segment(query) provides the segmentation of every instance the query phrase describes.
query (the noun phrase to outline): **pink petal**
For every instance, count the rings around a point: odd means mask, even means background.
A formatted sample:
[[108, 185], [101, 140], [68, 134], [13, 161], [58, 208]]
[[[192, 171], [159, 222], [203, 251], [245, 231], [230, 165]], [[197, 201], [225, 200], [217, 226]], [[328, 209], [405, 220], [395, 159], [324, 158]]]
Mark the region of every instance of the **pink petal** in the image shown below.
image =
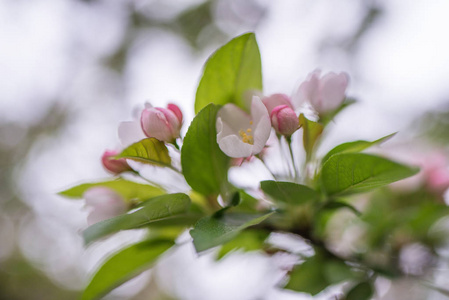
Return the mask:
[[319, 113], [324, 113], [333, 110], [337, 108], [341, 105], [345, 98], [345, 91], [347, 87], [348, 83], [348, 76], [344, 73], [336, 74], [332, 72], [325, 75], [320, 81], [320, 90], [322, 103], [315, 107]]
[[182, 112], [178, 106], [170, 103], [170, 104], [167, 105], [167, 108], [173, 112], [176, 116], [180, 124], [181, 124], [183, 120], [183, 116]]
[[262, 102], [263, 102], [266, 107], [269, 114], [271, 114], [272, 110], [277, 106], [284, 105], [286, 105], [292, 109], [294, 109], [290, 99], [287, 95], [283, 94], [273, 94], [273, 95], [263, 98]]

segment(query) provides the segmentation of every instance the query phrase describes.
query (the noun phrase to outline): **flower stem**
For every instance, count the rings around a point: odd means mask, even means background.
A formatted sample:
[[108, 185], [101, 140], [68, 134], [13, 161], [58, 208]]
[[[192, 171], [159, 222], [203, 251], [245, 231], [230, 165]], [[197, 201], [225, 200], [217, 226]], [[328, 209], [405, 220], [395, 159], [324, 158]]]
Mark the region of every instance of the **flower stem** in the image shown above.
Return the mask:
[[292, 141], [291, 136], [286, 136], [286, 140], [288, 145], [289, 151], [291, 158], [293, 170], [294, 176], [294, 181], [296, 182], [298, 179], [298, 174], [296, 166], [295, 161], [294, 155], [292, 147]]

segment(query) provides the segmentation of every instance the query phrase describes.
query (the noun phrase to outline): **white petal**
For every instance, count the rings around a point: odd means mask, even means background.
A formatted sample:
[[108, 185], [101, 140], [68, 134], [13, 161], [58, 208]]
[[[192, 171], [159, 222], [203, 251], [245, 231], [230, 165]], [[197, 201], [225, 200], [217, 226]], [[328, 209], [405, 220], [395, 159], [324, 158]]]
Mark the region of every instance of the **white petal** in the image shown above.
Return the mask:
[[258, 97], [253, 97], [251, 112], [254, 124], [253, 125], [253, 137], [254, 143], [251, 155], [257, 154], [261, 152], [265, 145], [270, 135], [271, 129], [271, 122], [266, 107]]
[[271, 123], [270, 119], [267, 114], [267, 116], [263, 116], [256, 125], [256, 127], [254, 130], [254, 136], [253, 134], [254, 143], [252, 151], [253, 156], [254, 155], [260, 153], [263, 149], [264, 148], [269, 137], [271, 132]]
[[118, 129], [118, 134], [120, 141], [124, 147], [126, 147], [147, 137], [144, 134], [142, 128], [141, 130], [140, 119], [135, 121], [120, 122]]
[[254, 123], [255, 124], [259, 123], [259, 120], [263, 119], [261, 118], [268, 117], [269, 119], [269, 115], [267, 109], [259, 97], [255, 96], [254, 96], [252, 101], [251, 110], [251, 116]]
[[222, 139], [230, 135], [237, 135], [238, 133], [229, 126], [229, 124], [224, 122], [221, 117], [218, 117], [216, 122], [217, 136], [217, 143], [219, 143], [221, 139]]
[[227, 156], [235, 158], [249, 157], [252, 153], [253, 145], [248, 144], [243, 142], [238, 136], [234, 135], [229, 135], [220, 139], [218, 142], [220, 148]]
[[235, 105], [233, 104], [227, 104], [222, 107], [219, 111], [217, 115], [217, 119], [220, 118], [223, 120], [223, 123], [227, 124], [236, 135], [240, 130], [248, 128], [251, 120], [250, 116], [244, 111]]

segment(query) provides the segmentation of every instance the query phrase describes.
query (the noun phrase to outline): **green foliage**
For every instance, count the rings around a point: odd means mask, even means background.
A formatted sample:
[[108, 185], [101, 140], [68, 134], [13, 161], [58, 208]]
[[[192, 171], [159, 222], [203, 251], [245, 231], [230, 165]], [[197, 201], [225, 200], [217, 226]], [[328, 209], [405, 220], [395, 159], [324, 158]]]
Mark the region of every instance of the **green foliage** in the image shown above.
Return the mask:
[[324, 127], [322, 124], [308, 120], [303, 114], [300, 114], [299, 119], [299, 124], [303, 129], [303, 145], [306, 152], [307, 157], [307, 161], [309, 161], [312, 155], [315, 145], [322, 133], [324, 129]]
[[200, 252], [225, 243], [233, 239], [244, 229], [261, 223], [273, 214], [273, 212], [265, 214], [256, 214], [234, 213], [221, 214], [203, 218], [198, 221], [190, 232], [190, 233], [193, 238], [193, 242], [197, 252]]
[[363, 281], [354, 286], [347, 294], [345, 299], [348, 300], [370, 300], [374, 293], [374, 289], [371, 282], [365, 281]]
[[[180, 149], [182, 174], [191, 188], [192, 201], [186, 194], [167, 194], [159, 188], [121, 179], [96, 183], [83, 184], [60, 193], [65, 197], [80, 198], [89, 187], [102, 186], [113, 189], [129, 201], [139, 201], [131, 212], [91, 225], [83, 234], [86, 245], [121, 230], [151, 227], [146, 238], [150, 240], [128, 247], [110, 257], [99, 269], [86, 289], [82, 300], [98, 299], [119, 285], [149, 268], [161, 254], [172, 247], [177, 236], [187, 227], [194, 227], [190, 231], [196, 251], [200, 252], [219, 246], [218, 260], [234, 250], [250, 251], [263, 249], [275, 252], [284, 250], [276, 248], [266, 248], [265, 241], [271, 232], [298, 235], [314, 249], [314, 255], [308, 258], [309, 252], [297, 255], [303, 261], [291, 271], [285, 288], [315, 295], [332, 285], [351, 280], [350, 290], [346, 293], [346, 299], [368, 300], [375, 294], [371, 279], [378, 275], [404, 276], [396, 258], [405, 245], [417, 243], [429, 248], [429, 255], [435, 255], [438, 241], [435, 224], [449, 213], [449, 208], [442, 203], [442, 195], [424, 183], [411, 193], [395, 192], [386, 188], [377, 190], [360, 213], [355, 198], [345, 198], [345, 196], [374, 189], [416, 174], [417, 169], [378, 156], [360, 153], [364, 150], [389, 139], [393, 134], [374, 141], [359, 140], [341, 144], [335, 147], [324, 156], [320, 164], [315, 164], [315, 154], [327, 124], [343, 109], [356, 101], [347, 98], [340, 107], [326, 114], [321, 114], [317, 122], [309, 120], [302, 114], [297, 118], [303, 131], [303, 146], [305, 150], [304, 172], [300, 172], [293, 165], [294, 172], [276, 174], [272, 177], [290, 176], [291, 181], [262, 181], [260, 185], [263, 192], [273, 200], [270, 209], [264, 208], [264, 203], [250, 195], [248, 189], [238, 189], [227, 181], [230, 159], [220, 149], [217, 142], [216, 121], [218, 110], [229, 102], [249, 111], [249, 94], [262, 90], [261, 58], [253, 32], [235, 38], [219, 49], [208, 59], [196, 93], [195, 108], [197, 115], [191, 123]], [[174, 169], [166, 144], [153, 138], [147, 138], [131, 145], [116, 157]], [[345, 236], [345, 226], [354, 226], [358, 223], [363, 226], [363, 236], [353, 247], [362, 247], [344, 257], [328, 248], [330, 238]], [[210, 8], [209, 2], [180, 16], [179, 23], [190, 21]], [[292, 150], [291, 137], [281, 137], [288, 142], [290, 152], [284, 161], [300, 163]], [[329, 228], [340, 215], [351, 222], [335, 222], [335, 228]], [[348, 209], [357, 215], [335, 213], [342, 209]], [[188, 29], [195, 36], [197, 30]]]
[[291, 272], [289, 281], [285, 287], [285, 289], [308, 293], [312, 295], [315, 295], [319, 293], [329, 286], [346, 280], [355, 278], [359, 275], [350, 269], [351, 268], [342, 261], [332, 258], [327, 257], [319, 252], [313, 256], [308, 258], [301, 264], [295, 267]]
[[171, 159], [168, 153], [168, 150], [164, 143], [154, 138], [147, 138], [133, 144], [128, 147], [121, 152], [116, 158], [124, 158], [134, 160], [139, 162], [163, 166], [171, 166]]
[[299, 205], [309, 201], [315, 200], [319, 200], [319, 194], [314, 190], [304, 185], [297, 184], [292, 182], [268, 181], [261, 181], [261, 187], [264, 192], [275, 200], [281, 202], [294, 205]]
[[179, 192], [178, 194], [169, 194], [156, 197], [147, 201], [136, 211], [99, 222], [86, 229], [83, 233], [85, 243], [88, 244], [98, 239], [119, 231], [124, 230], [140, 228], [144, 226], [152, 225], [154, 223], [162, 222], [168, 226], [174, 224], [179, 224], [179, 217], [182, 221], [186, 218], [185, 214], [190, 206], [190, 200], [188, 196]]
[[392, 133], [394, 134], [391, 134], [371, 142], [362, 140], [344, 143], [339, 145], [335, 147], [326, 154], [322, 160], [321, 164], [323, 164], [333, 155], [339, 153], [355, 153], [360, 152], [370, 147], [384, 142], [388, 140], [393, 137], [396, 133]]
[[353, 212], [354, 213], [359, 216], [361, 215], [360, 211], [358, 211], [355, 207], [348, 203], [342, 201], [334, 200], [326, 203], [321, 209], [322, 210], [330, 211], [337, 210], [344, 208], [346, 208]]
[[216, 117], [219, 107], [215, 105], [211, 104], [199, 112], [192, 122], [185, 137], [181, 153], [181, 160], [184, 177], [189, 185], [196, 191], [205, 195], [219, 194], [226, 186], [227, 182], [227, 172], [229, 165], [229, 159], [220, 149], [217, 143], [216, 138], [217, 134], [215, 125], [216, 121]]
[[323, 189], [327, 195], [331, 196], [363, 192], [400, 180], [416, 174], [419, 169], [406, 166], [378, 156], [359, 153], [340, 153], [330, 157], [323, 166], [321, 171], [320, 178]]
[[203, 74], [197, 90], [195, 104], [195, 112], [197, 113], [210, 103], [221, 105], [228, 103], [233, 103], [244, 109], [248, 108], [245, 102], [245, 93], [255, 90], [262, 90], [262, 78], [260, 52], [255, 37], [254, 33], [248, 33], [235, 38], [219, 49], [209, 58], [205, 65]]
[[240, 232], [237, 236], [225, 244], [221, 247], [217, 258], [220, 259], [232, 251], [236, 250], [253, 251], [260, 250], [262, 247], [265, 241], [269, 235], [269, 231], [253, 230], [246, 230]]
[[61, 192], [59, 194], [66, 197], [71, 198], [82, 198], [85, 191], [93, 187], [104, 187], [109, 188], [113, 190], [119, 194], [126, 200], [134, 200], [143, 201], [166, 193], [163, 190], [157, 187], [146, 184], [142, 184], [134, 182], [120, 178], [118, 179], [105, 181], [101, 182], [93, 183], [87, 183], [76, 186]]
[[174, 245], [173, 240], [150, 240], [135, 244], [119, 251], [119, 252], [112, 255], [97, 271], [86, 288], [82, 296], [81, 300], [88, 300], [99, 299], [109, 292], [123, 283], [138, 275], [151, 267], [160, 255]]
[[367, 224], [365, 237], [368, 248], [394, 248], [403, 245], [403, 240], [418, 242], [432, 248], [438, 245], [442, 242], [447, 235], [446, 231], [440, 232], [430, 229], [441, 219], [449, 214], [449, 208], [444, 204], [439, 202], [440, 199], [425, 191], [415, 191], [407, 193], [397, 193], [387, 190], [379, 190], [373, 196], [362, 217], [362, 221]]

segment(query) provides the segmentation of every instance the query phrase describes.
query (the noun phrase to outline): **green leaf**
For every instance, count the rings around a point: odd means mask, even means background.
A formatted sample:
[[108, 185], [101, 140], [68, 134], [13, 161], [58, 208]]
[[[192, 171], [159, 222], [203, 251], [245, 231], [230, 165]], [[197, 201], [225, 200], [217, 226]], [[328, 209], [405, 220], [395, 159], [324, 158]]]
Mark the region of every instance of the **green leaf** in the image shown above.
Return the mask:
[[374, 289], [371, 283], [372, 282], [368, 282], [364, 281], [359, 283], [352, 288], [347, 294], [345, 299], [348, 300], [370, 300], [374, 293]]
[[364, 192], [411, 176], [417, 173], [420, 169], [403, 165], [387, 159], [377, 156], [359, 153], [342, 153], [331, 156], [323, 166], [321, 172], [321, 183], [323, 188], [327, 195], [338, 195]]
[[184, 217], [183, 214], [187, 212], [190, 204], [190, 200], [188, 196], [179, 192], [178, 194], [169, 194], [156, 197], [147, 201], [136, 211], [99, 222], [87, 228], [83, 233], [85, 244], [88, 244], [98, 239], [119, 231], [124, 230], [140, 228], [147, 225], [151, 225], [160, 223], [164, 223], [168, 226], [180, 220], [176, 216]]
[[324, 127], [322, 124], [308, 120], [303, 114], [300, 114], [299, 118], [299, 124], [303, 129], [303, 145], [306, 152], [307, 157], [307, 161], [309, 161], [312, 155], [314, 147], [317, 141], [321, 135], [324, 129]]
[[128, 147], [121, 152], [116, 158], [124, 158], [134, 160], [139, 162], [163, 166], [171, 167], [171, 159], [168, 153], [168, 150], [164, 143], [154, 138], [147, 138], [133, 144]]
[[306, 186], [290, 182], [270, 181], [261, 181], [261, 187], [264, 192], [275, 200], [289, 204], [298, 205], [302, 204], [309, 201], [319, 199], [319, 194], [314, 190]]
[[112, 290], [127, 281], [138, 275], [151, 267], [160, 255], [174, 245], [174, 242], [170, 240], [152, 240], [138, 243], [128, 247], [114, 254], [99, 268], [86, 288], [82, 296], [81, 300], [88, 300], [99, 299]]
[[348, 203], [340, 201], [334, 200], [332, 201], [330, 201], [323, 206], [322, 209], [325, 210], [335, 210], [345, 208], [349, 209], [351, 211], [358, 216], [362, 215], [361, 214], [361, 212], [355, 208], [355, 207]]
[[216, 121], [216, 117], [219, 107], [211, 104], [199, 112], [192, 122], [184, 139], [183, 146], [181, 152], [181, 160], [184, 177], [189, 185], [196, 191], [204, 195], [208, 195], [219, 194], [227, 183], [227, 172], [229, 165], [229, 159], [220, 149], [216, 141], [217, 137], [216, 129], [215, 125]]
[[258, 211], [258, 207], [260, 203], [260, 201], [247, 193], [243, 190], [239, 190], [240, 200], [239, 205], [232, 209], [235, 211], [244, 212], [254, 212], [254, 213]]
[[271, 212], [263, 215], [257, 214], [231, 213], [225, 214], [221, 217], [206, 217], [201, 219], [195, 224], [194, 228], [189, 232], [193, 238], [193, 242], [197, 252], [200, 252], [227, 242], [236, 237], [239, 233], [241, 231], [248, 227], [256, 225], [262, 222], [275, 212]]
[[196, 93], [195, 112], [197, 113], [210, 103], [221, 105], [229, 103], [233, 103], [245, 110], [248, 108], [244, 99], [245, 93], [254, 90], [262, 91], [262, 83], [261, 60], [258, 45], [254, 33], [248, 33], [235, 38], [219, 49], [209, 58], [205, 65], [203, 74]]
[[238, 249], [246, 251], [246, 252], [251, 251], [255, 251], [261, 249], [266, 239], [269, 235], [269, 232], [265, 231], [257, 230], [246, 230], [240, 232], [235, 238], [228, 242], [224, 244], [219, 251], [217, 259], [220, 259], [230, 252]]
[[146, 184], [142, 184], [120, 178], [119, 179], [100, 182], [94, 183], [87, 183], [76, 186], [61, 192], [58, 194], [70, 198], [82, 198], [85, 191], [93, 187], [104, 187], [109, 188], [113, 190], [119, 194], [126, 200], [137, 200], [141, 201], [158, 196], [166, 193], [163, 190], [157, 187]]
[[323, 164], [333, 155], [339, 153], [355, 153], [360, 152], [374, 145], [382, 143], [388, 140], [393, 137], [396, 133], [392, 133], [394, 134], [391, 134], [371, 142], [362, 140], [344, 143], [339, 145], [335, 147], [326, 154], [322, 160], [322, 164]]
[[296, 291], [308, 293], [312, 295], [315, 295], [319, 293], [329, 286], [349, 279], [352, 279], [358, 276], [348, 265], [341, 261], [327, 257], [318, 251], [314, 256], [307, 258], [301, 265], [297, 266], [291, 271], [289, 281], [284, 288]]
[[309, 258], [304, 262], [300, 265], [296, 267], [291, 271], [289, 281], [284, 288], [300, 292], [304, 292], [313, 295], [317, 294], [326, 288], [330, 285], [326, 280], [322, 266], [322, 260], [314, 256]]

